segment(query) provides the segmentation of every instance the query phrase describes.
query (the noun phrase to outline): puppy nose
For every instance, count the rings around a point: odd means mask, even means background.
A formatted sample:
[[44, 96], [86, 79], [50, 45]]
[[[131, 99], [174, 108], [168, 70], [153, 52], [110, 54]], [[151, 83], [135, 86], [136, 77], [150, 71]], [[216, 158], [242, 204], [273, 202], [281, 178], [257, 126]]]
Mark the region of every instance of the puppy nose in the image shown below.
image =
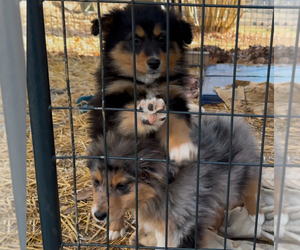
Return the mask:
[[147, 63], [150, 68], [154, 70], [158, 68], [160, 65], [160, 60], [155, 58], [152, 58], [148, 60]]
[[97, 219], [101, 221], [105, 219], [107, 214], [106, 212], [95, 212], [94, 215]]

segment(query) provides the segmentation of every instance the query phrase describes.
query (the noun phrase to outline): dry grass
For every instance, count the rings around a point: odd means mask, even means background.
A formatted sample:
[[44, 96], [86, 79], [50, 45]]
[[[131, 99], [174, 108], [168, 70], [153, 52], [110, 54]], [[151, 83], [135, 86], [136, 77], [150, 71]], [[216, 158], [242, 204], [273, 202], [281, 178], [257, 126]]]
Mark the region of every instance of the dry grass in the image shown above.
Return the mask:
[[[72, 96], [72, 106], [76, 106], [76, 101], [80, 96], [93, 94], [95, 85], [93, 75], [99, 60], [99, 38], [89, 36], [90, 22], [95, 16], [86, 16], [82, 14], [72, 14], [66, 11], [67, 29], [67, 42], [69, 57], [69, 66], [70, 84]], [[66, 89], [65, 60], [62, 53], [63, 47], [61, 12], [49, 2], [44, 2], [46, 31], [55, 30], [58, 35], [46, 35], [47, 43], [50, 83], [52, 91], [52, 105], [56, 107], [63, 106], [68, 106], [68, 97]], [[91, 202], [91, 184], [89, 180], [89, 173], [84, 160], [76, 160], [76, 187], [78, 194], [77, 206], [78, 210], [78, 217], [79, 237], [82, 243], [106, 243], [106, 232], [105, 225], [96, 223], [92, 220], [90, 212]], [[73, 169], [73, 162], [69, 160], [57, 160], [58, 184], [63, 241], [69, 243], [76, 243], [77, 237], [75, 219], [75, 211]], [[36, 185], [30, 128], [27, 132], [27, 239], [27, 249], [42, 249], [41, 230]], [[56, 156], [71, 156], [72, 152], [69, 110], [54, 110], [53, 116]], [[87, 113], [79, 113], [76, 109], [73, 113], [73, 119], [75, 146], [75, 155], [84, 155], [89, 141], [87, 134]], [[261, 37], [262, 32], [257, 28], [254, 34], [249, 32], [241, 33], [241, 49], [255, 44], [268, 45], [269, 41], [268, 31]], [[223, 35], [213, 34], [205, 34], [205, 45], [217, 45], [223, 48], [234, 48], [234, 32]], [[273, 142], [274, 124], [270, 118], [267, 123], [265, 151], [266, 162], [272, 163], [274, 159], [273, 154]], [[125, 237], [110, 243], [123, 245], [128, 243], [128, 239], [134, 230], [134, 222], [132, 216], [128, 213], [126, 220], [128, 231]], [[253, 127], [260, 144], [263, 119], [247, 118], [248, 121]], [[230, 112], [224, 104], [209, 106], [203, 106], [207, 111], [216, 112]], [[196, 36], [196, 42], [192, 46], [198, 46], [200, 41], [199, 36]], [[76, 249], [71, 246], [64, 249]], [[90, 247], [89, 249], [103, 249]]]
[[[89, 178], [89, 172], [85, 165], [85, 160], [76, 160], [76, 177], [78, 197], [77, 203], [78, 209], [78, 217], [79, 237], [83, 243], [106, 243], [106, 230], [104, 224], [98, 224], [93, 221], [90, 213], [91, 201], [91, 184]], [[73, 243], [77, 241], [75, 218], [75, 212], [73, 170], [73, 164], [71, 160], [57, 160], [58, 183], [63, 239], [64, 242]], [[70, 83], [72, 95], [72, 106], [76, 106], [76, 99], [83, 95], [88, 95], [93, 94], [95, 85], [93, 75], [99, 61], [97, 57], [91, 57], [75, 56], [73, 53], [69, 58], [69, 67]], [[42, 249], [41, 232], [38, 210], [38, 201], [37, 197], [30, 130], [28, 133], [28, 165], [27, 188], [28, 192], [27, 207], [28, 224], [27, 228], [28, 236], [27, 240], [28, 244], [28, 249]], [[68, 98], [66, 89], [65, 72], [65, 63], [63, 55], [61, 54], [49, 54], [48, 59], [53, 106], [57, 107], [61, 106], [68, 107]], [[63, 156], [71, 156], [72, 152], [70, 122], [68, 110], [53, 110], [54, 135], [55, 139], [56, 155]], [[80, 113], [76, 110], [73, 110], [73, 120], [76, 155], [84, 155], [86, 147], [89, 143], [89, 139], [87, 135], [87, 113]], [[266, 163], [272, 164], [274, 160], [274, 148], [273, 144], [274, 124], [273, 119], [267, 119], [266, 128], [265, 149], [264, 154]], [[300, 131], [295, 120], [292, 123], [292, 132], [295, 143], [289, 148], [294, 155], [295, 163], [300, 163], [299, 156], [299, 147], [296, 146], [300, 138]], [[126, 224], [129, 229], [127, 234], [122, 238], [110, 244], [126, 245], [129, 238], [135, 229], [134, 225], [134, 221], [131, 215], [127, 213], [126, 220]], [[260, 146], [262, 131], [263, 119], [257, 118], [246, 118], [246, 120], [253, 128]], [[223, 103], [218, 105], [205, 105], [204, 108], [209, 112], [231, 112]], [[281, 120], [277, 127], [284, 128], [286, 122]], [[236, 113], [243, 113], [243, 110], [235, 110]], [[65, 247], [65, 249], [74, 249], [71, 247]], [[196, 102], [199, 100], [192, 100]]]
[[[90, 215], [91, 199], [91, 187], [89, 179], [89, 173], [84, 160], [76, 160], [75, 164], [76, 166], [77, 198], [79, 234], [80, 239], [85, 243], [104, 243], [106, 238], [105, 227], [106, 226], [94, 223]], [[73, 178], [73, 162], [70, 160], [57, 160], [58, 185], [61, 217], [62, 232], [64, 242], [72, 243], [76, 242], [77, 238], [75, 219], [74, 183]], [[41, 235], [41, 231], [38, 210], [38, 202], [36, 190], [36, 186], [30, 130], [28, 132], [28, 152], [27, 156], [28, 162], [27, 188], [28, 192], [27, 206], [28, 224], [27, 229], [28, 235], [27, 239], [28, 249], [42, 249]], [[88, 95], [94, 93], [94, 81], [92, 73], [94, 72], [97, 64], [93, 57], [73, 57], [69, 57], [70, 81], [72, 96], [72, 105], [76, 106], [76, 99], [83, 95]], [[50, 82], [52, 93], [53, 106], [68, 106], [68, 97], [67, 95], [64, 68], [65, 64], [63, 55], [53, 55], [49, 54], [48, 60], [49, 64]], [[54, 110], [53, 115], [54, 133], [55, 141], [56, 155], [61, 156], [72, 156], [71, 134], [69, 114], [69, 110]], [[87, 133], [87, 125], [86, 123], [87, 113], [82, 114], [77, 111], [73, 111], [73, 121], [76, 155], [85, 155], [85, 150], [89, 140]], [[115, 244], [124, 244], [133, 230], [131, 228], [125, 238], [116, 241]], [[127, 216], [128, 225], [131, 225], [132, 220], [131, 215]]]
[[[78, 217], [79, 237], [83, 243], [106, 243], [106, 232], [105, 225], [96, 223], [93, 220], [90, 213], [91, 201], [91, 184], [89, 180], [89, 172], [85, 165], [85, 160], [76, 160], [76, 178], [78, 197], [77, 205], [78, 207]], [[73, 170], [73, 164], [71, 160], [57, 160], [58, 184], [63, 238], [64, 242], [73, 243], [77, 241], [75, 218], [75, 212]], [[27, 173], [27, 218], [28, 222], [27, 229], [27, 237], [28, 249], [42, 249], [41, 234], [36, 186], [30, 130], [28, 130]], [[91, 95], [94, 91], [94, 84], [93, 73], [96, 68], [98, 60], [93, 57], [83, 57], [70, 55], [69, 60], [69, 67], [70, 83], [72, 95], [72, 106], [76, 106], [76, 99], [83, 95]], [[53, 106], [57, 107], [61, 106], [68, 107], [68, 98], [66, 89], [65, 74], [65, 62], [62, 54], [49, 54], [48, 59]], [[72, 152], [70, 122], [68, 110], [54, 110], [53, 115], [54, 133], [55, 141], [56, 155], [61, 156], [71, 156]], [[73, 120], [76, 155], [85, 155], [85, 149], [89, 143], [89, 139], [87, 135], [87, 113], [80, 113], [76, 109], [73, 113]], [[268, 120], [267, 127], [265, 154], [268, 163], [273, 163], [273, 134], [274, 128], [272, 120]], [[123, 245], [128, 243], [128, 239], [134, 230], [134, 225], [132, 216], [129, 213], [126, 218], [127, 226], [129, 229], [125, 237], [112, 243]], [[258, 119], [248, 118], [247, 121], [254, 127], [259, 143], [261, 140], [262, 119]], [[219, 105], [205, 105], [206, 111], [217, 112], [230, 112], [223, 103]]]

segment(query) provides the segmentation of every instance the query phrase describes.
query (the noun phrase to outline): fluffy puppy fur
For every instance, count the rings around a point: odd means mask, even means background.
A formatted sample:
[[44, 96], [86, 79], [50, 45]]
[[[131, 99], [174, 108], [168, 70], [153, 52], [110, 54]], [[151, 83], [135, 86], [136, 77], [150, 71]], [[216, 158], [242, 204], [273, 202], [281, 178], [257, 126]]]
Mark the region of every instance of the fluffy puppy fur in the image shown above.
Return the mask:
[[[137, 117], [137, 132], [140, 137], [156, 135], [160, 140], [161, 144], [166, 148], [166, 113], [157, 113], [157, 111], [164, 110], [167, 99], [166, 73], [167, 69], [166, 36], [166, 13], [158, 6], [135, 5], [135, 34], [132, 34], [131, 5], [123, 9], [115, 9], [102, 17], [101, 22], [104, 41], [103, 61], [105, 90], [105, 108], [121, 108], [134, 109], [134, 88], [133, 79], [134, 71], [133, 62], [132, 39], [135, 43], [136, 67], [136, 91], [138, 112]], [[169, 110], [174, 111], [188, 111], [188, 103], [185, 93], [188, 71], [185, 54], [186, 46], [192, 42], [192, 31], [190, 25], [178, 17], [174, 12], [170, 10], [169, 63]], [[196, 150], [190, 139], [190, 115], [170, 114], [169, 142], [170, 158], [179, 161], [190, 159], [195, 155]], [[106, 128], [122, 135], [132, 137], [135, 131], [134, 112], [125, 111], [105, 110]], [[103, 130], [102, 113], [98, 110], [91, 110], [91, 138], [96, 138]], [[95, 99], [91, 104], [95, 107], [102, 107], [102, 92], [101, 67], [96, 74], [96, 78], [98, 90]], [[99, 26], [97, 18], [93, 23], [91, 30], [94, 35], [99, 35]]]
[[[107, 212], [106, 185], [109, 185], [109, 219], [111, 223], [111, 230], [120, 230], [124, 227], [123, 216], [126, 211], [135, 209], [135, 161], [110, 159], [108, 158], [107, 162], [108, 170], [108, 183], [105, 177], [105, 168], [104, 161], [100, 159], [90, 159], [87, 165], [90, 170], [93, 184], [94, 198], [92, 213], [96, 220], [101, 221], [106, 220]], [[168, 239], [169, 247], [178, 247], [193, 248], [195, 243], [196, 190], [197, 180], [197, 163], [180, 165], [170, 162], [169, 169], [169, 218]], [[166, 187], [166, 162], [144, 161], [138, 161], [138, 207], [139, 225], [144, 227], [146, 231], [155, 235], [159, 247], [165, 245]], [[199, 238], [198, 245], [203, 248], [206, 229], [215, 224], [220, 211], [224, 209], [226, 204], [226, 197], [228, 173], [228, 165], [206, 164], [200, 164], [198, 231]], [[230, 126], [230, 119], [222, 117], [203, 117], [201, 125], [201, 134], [200, 157], [201, 161], [229, 162]], [[256, 196], [258, 185], [258, 167], [253, 166], [231, 165], [230, 204], [243, 201], [250, 214], [255, 215]], [[249, 127], [240, 119], [235, 119], [233, 128], [232, 151], [231, 159], [233, 163], [242, 163], [257, 164], [259, 160], [257, 145]], [[125, 138], [119, 138], [108, 132], [107, 137], [108, 156], [135, 157], [135, 145], [133, 141]], [[138, 146], [138, 157], [145, 159], [162, 159], [166, 157], [164, 150], [160, 148], [159, 143], [154, 139], [141, 140]], [[89, 148], [90, 155], [98, 156], [104, 154], [103, 147], [103, 139], [99, 137], [93, 141]], [[192, 131], [193, 142], [197, 144], [198, 136], [198, 129], [195, 125]]]

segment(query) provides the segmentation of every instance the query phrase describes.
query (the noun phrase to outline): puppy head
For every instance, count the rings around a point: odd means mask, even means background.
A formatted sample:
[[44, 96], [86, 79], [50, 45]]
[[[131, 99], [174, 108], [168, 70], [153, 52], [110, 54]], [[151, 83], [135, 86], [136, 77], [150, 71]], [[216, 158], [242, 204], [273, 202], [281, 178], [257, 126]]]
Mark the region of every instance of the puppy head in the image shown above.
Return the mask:
[[[130, 159], [107, 159], [107, 179], [106, 176], [106, 169], [104, 159], [89, 159], [87, 165], [90, 170], [93, 187], [93, 195], [94, 199], [92, 207], [92, 214], [97, 221], [105, 221], [107, 216], [107, 187], [109, 195], [109, 220], [113, 221], [122, 217], [126, 211], [135, 209], [135, 182], [136, 170], [135, 157], [135, 144], [133, 140], [118, 138], [111, 133], [107, 133], [106, 142], [107, 140], [107, 153], [108, 157], [113, 157], [132, 158]], [[161, 187], [165, 185], [166, 175], [166, 168], [164, 162], [146, 161], [138, 161], [138, 203], [140, 207], [148, 203], [157, 196], [157, 192]], [[146, 159], [164, 159], [165, 155], [164, 150], [159, 148], [159, 143], [149, 140], [138, 144], [138, 157]], [[88, 155], [93, 156], [104, 156], [104, 142], [102, 137], [92, 142], [87, 151]], [[169, 176], [175, 176], [177, 168], [170, 163], [170, 171]]]
[[[121, 75], [129, 77], [133, 77], [133, 69], [132, 41], [134, 39], [136, 59], [136, 75], [138, 80], [146, 84], [150, 84], [160, 77], [165, 77], [167, 64], [166, 43], [167, 37], [166, 22], [166, 12], [157, 6], [135, 5], [135, 34], [132, 33], [131, 5], [123, 9], [115, 9], [108, 14], [103, 16], [101, 20], [102, 29], [105, 42], [105, 49], [106, 55], [116, 71]], [[184, 47], [192, 42], [192, 33], [191, 26], [186, 22], [179, 18], [174, 12], [170, 10], [169, 15], [169, 26], [170, 30], [169, 43], [169, 74], [173, 75], [180, 72], [185, 64], [184, 53]], [[98, 20], [93, 20], [92, 34], [99, 35], [99, 29]]]

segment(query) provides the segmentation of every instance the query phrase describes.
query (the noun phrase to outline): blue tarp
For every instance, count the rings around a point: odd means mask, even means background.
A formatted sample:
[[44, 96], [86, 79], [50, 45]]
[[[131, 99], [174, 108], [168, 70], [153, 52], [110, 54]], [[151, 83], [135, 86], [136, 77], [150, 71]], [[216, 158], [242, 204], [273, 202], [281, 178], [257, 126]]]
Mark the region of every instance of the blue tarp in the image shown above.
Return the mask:
[[[206, 69], [206, 76], [204, 80], [202, 92], [203, 96], [202, 100], [203, 104], [214, 103], [222, 102], [222, 100], [218, 97], [212, 87], [220, 87], [233, 83], [233, 72], [234, 68], [233, 64], [217, 64], [215, 65], [209, 65]], [[267, 65], [257, 66], [237, 65], [236, 79], [239, 80], [250, 81], [256, 83], [264, 82], [267, 81], [267, 72], [268, 68]], [[291, 81], [292, 70], [292, 66], [271, 66], [270, 77], [270, 83], [282, 83]], [[300, 66], [296, 66], [295, 82], [300, 83]]]

